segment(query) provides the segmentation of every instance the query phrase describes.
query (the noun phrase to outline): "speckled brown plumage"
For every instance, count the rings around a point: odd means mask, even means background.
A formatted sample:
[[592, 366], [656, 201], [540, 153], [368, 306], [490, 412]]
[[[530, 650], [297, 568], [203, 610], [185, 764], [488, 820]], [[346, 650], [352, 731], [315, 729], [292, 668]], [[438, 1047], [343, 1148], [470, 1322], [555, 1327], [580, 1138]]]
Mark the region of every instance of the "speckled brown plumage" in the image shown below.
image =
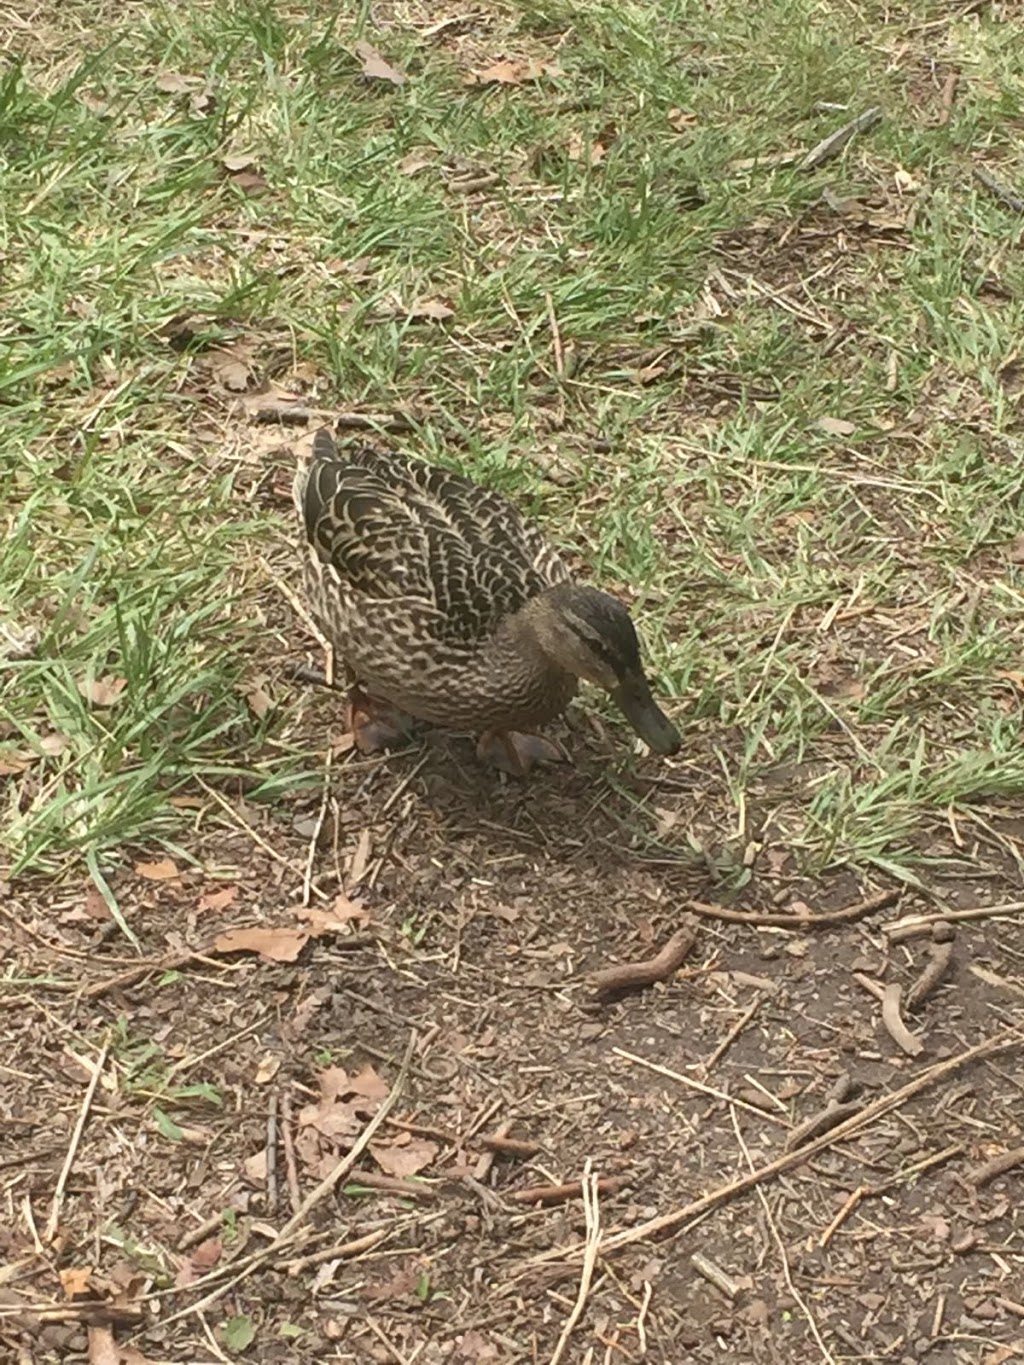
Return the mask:
[[366, 693], [424, 721], [460, 729], [504, 732], [541, 726], [565, 709], [582, 675], [611, 688], [624, 670], [641, 672], [634, 627], [621, 604], [594, 589], [577, 586], [557, 553], [505, 498], [453, 472], [392, 451], [363, 448], [339, 452], [328, 431], [315, 436], [312, 462], [296, 476], [295, 495], [302, 532], [306, 587], [312, 608], [339, 658]]

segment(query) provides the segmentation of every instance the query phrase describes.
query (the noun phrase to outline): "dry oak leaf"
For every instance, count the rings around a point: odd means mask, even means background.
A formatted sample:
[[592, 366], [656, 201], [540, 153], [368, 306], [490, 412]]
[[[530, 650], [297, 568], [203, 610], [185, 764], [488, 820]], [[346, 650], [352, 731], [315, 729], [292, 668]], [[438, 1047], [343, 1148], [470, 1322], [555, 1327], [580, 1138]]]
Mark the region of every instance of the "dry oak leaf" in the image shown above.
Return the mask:
[[173, 860], [166, 858], [153, 862], [140, 862], [135, 865], [134, 870], [137, 875], [147, 880], [154, 881], [174, 881], [180, 879], [180, 872]]
[[93, 1272], [92, 1267], [67, 1267], [58, 1271], [62, 1289], [65, 1297], [70, 1300], [90, 1293], [92, 1289], [91, 1283]]
[[279, 962], [295, 962], [311, 936], [303, 931], [284, 928], [260, 927], [231, 929], [220, 935], [213, 942], [213, 952], [227, 954], [237, 952], [253, 953], [268, 961]]
[[369, 921], [369, 913], [362, 907], [341, 894], [329, 909], [313, 906], [296, 908], [296, 917], [305, 924], [307, 931], [314, 937], [320, 937], [326, 934], [351, 934], [353, 921], [365, 923]]
[[564, 74], [563, 70], [554, 63], [538, 60], [502, 59], [481, 70], [473, 70], [464, 79], [465, 84], [476, 86], [499, 85], [517, 86], [546, 77], [556, 77]]
[[228, 885], [215, 890], [203, 891], [198, 900], [196, 908], [198, 912], [223, 910], [235, 902], [238, 895], [238, 886]]
[[357, 1075], [352, 1076], [341, 1066], [328, 1066], [320, 1074], [320, 1103], [307, 1105], [299, 1112], [299, 1127], [313, 1127], [325, 1137], [345, 1137], [359, 1132], [366, 1117], [374, 1113], [388, 1091], [387, 1083], [380, 1078], [371, 1066], [364, 1067]]
[[105, 676], [100, 678], [82, 680], [78, 685], [78, 691], [86, 701], [100, 708], [110, 708], [119, 701], [127, 686], [127, 679], [118, 677]]
[[254, 378], [248, 354], [242, 347], [230, 350], [222, 349], [211, 349], [204, 358], [212, 372], [214, 379], [231, 392], [243, 393], [248, 391]]
[[830, 416], [824, 416], [816, 420], [817, 427], [827, 434], [837, 436], [850, 436], [856, 431], [856, 424], [847, 420]]
[[404, 85], [406, 76], [388, 63], [374, 47], [364, 40], [358, 40], [353, 47], [361, 63], [363, 77], [370, 79], [383, 80], [397, 86]]
[[416, 1138], [405, 1134], [406, 1142], [399, 1138], [389, 1145], [370, 1144], [369, 1150], [382, 1171], [387, 1175], [399, 1178], [406, 1178], [414, 1175], [431, 1165], [439, 1150], [437, 1145], [427, 1140]]

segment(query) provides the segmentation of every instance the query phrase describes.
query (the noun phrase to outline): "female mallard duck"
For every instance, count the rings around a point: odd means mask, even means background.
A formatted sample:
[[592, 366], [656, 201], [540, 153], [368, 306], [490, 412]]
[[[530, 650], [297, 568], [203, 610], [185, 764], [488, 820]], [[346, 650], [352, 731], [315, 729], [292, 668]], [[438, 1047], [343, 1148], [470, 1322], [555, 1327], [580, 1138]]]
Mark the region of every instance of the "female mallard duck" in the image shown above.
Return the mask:
[[559, 556], [504, 498], [450, 471], [392, 452], [356, 449], [340, 454], [330, 432], [321, 429], [314, 438], [312, 463], [295, 478], [295, 498], [302, 529], [306, 586], [313, 612], [350, 677], [349, 718], [356, 745], [365, 753], [383, 747], [408, 731], [409, 716], [439, 726], [479, 732], [478, 755], [506, 771], [522, 776], [536, 760], [560, 757], [557, 747], [531, 732], [559, 715], [575, 693], [580, 677], [607, 690], [638, 734], [659, 754], [676, 753], [680, 735], [656, 704], [642, 668], [636, 632], [628, 612], [616, 599], [592, 587], [576, 584]]

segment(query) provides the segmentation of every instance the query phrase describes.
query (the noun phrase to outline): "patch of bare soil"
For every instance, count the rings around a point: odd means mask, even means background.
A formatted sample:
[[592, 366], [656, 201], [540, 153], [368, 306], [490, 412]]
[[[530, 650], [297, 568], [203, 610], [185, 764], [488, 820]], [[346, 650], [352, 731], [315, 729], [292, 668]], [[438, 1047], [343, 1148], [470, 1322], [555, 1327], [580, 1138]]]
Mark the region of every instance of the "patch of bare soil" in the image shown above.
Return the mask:
[[[1024, 933], [1005, 823], [999, 843], [937, 889], [948, 928], [887, 933], [896, 920], [939, 913], [937, 904], [842, 877], [812, 886], [782, 856], [752, 853], [752, 880], [729, 897], [699, 857], [644, 855], [634, 834], [638, 810], [656, 811], [667, 840], [723, 837], [711, 762], [694, 756], [670, 768], [626, 759], [617, 740], [578, 731], [568, 739], [575, 761], [517, 785], [478, 769], [468, 740], [433, 735], [406, 753], [371, 762], [345, 751], [335, 697], [296, 692], [311, 752], [335, 744], [323, 791], [262, 807], [236, 790], [199, 791], [192, 864], [153, 855], [112, 882], [144, 957], [134, 957], [94, 892], [19, 885], [0, 901], [0, 945], [5, 965], [0, 1104], [0, 1355], [17, 1362], [190, 1360], [476, 1362], [680, 1360], [1004, 1362], [1024, 1357], [1024, 1085]], [[592, 972], [653, 957], [687, 921], [689, 901], [761, 914], [760, 924], [702, 912], [683, 968], [647, 989], [611, 998], [594, 992]], [[1005, 913], [956, 918], [955, 911], [1006, 903]]]

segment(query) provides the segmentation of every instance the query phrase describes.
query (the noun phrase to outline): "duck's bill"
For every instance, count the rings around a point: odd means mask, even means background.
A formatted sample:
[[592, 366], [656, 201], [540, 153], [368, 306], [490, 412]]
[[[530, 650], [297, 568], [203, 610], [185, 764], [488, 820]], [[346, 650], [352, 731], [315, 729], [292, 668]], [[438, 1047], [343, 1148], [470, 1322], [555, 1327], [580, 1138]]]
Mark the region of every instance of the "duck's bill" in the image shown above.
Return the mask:
[[679, 732], [658, 706], [644, 677], [640, 675], [628, 678], [611, 692], [611, 696], [637, 734], [658, 754], [669, 755], [678, 753], [681, 743]]

